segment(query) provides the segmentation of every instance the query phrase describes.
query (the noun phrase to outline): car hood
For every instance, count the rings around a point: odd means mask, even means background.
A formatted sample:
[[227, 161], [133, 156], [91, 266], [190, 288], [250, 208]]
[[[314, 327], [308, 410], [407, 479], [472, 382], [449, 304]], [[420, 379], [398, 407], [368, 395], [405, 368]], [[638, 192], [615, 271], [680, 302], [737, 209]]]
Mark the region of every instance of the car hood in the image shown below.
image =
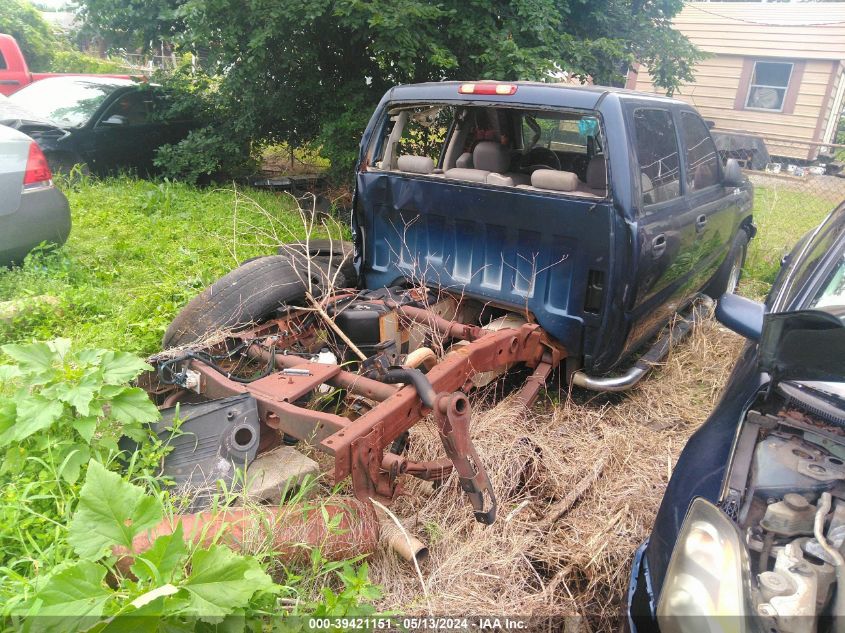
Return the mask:
[[764, 319], [758, 357], [760, 369], [770, 374], [773, 382], [785, 380], [796, 381], [814, 381], [845, 382], [845, 306], [831, 306], [822, 308], [767, 314]]

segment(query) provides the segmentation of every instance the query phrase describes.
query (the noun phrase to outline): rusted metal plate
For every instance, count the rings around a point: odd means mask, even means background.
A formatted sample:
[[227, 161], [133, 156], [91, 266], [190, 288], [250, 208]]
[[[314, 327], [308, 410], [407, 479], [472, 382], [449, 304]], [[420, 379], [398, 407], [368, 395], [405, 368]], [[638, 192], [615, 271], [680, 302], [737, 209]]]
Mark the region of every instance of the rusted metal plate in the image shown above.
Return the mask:
[[249, 383], [249, 391], [258, 397], [260, 395], [268, 399], [283, 402], [294, 402], [318, 389], [320, 385], [325, 383], [338, 374], [341, 370], [340, 366], [308, 362], [303, 362], [292, 368], [286, 368], [265, 377]]

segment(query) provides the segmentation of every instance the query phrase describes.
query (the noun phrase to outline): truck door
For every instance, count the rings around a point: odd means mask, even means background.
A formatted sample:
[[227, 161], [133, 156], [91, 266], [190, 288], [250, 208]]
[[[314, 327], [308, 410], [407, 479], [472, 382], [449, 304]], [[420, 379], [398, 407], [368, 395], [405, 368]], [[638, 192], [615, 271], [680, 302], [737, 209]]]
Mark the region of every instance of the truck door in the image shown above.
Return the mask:
[[[15, 51], [3, 49], [11, 49], [11, 45], [7, 47], [1, 46], [8, 41], [4, 39], [0, 41], [0, 94], [5, 95], [10, 95], [22, 87], [30, 82], [28, 69], [21, 63], [15, 63], [16, 61], [12, 56]], [[7, 60], [7, 55], [11, 58]]]
[[629, 316], [631, 327], [626, 350], [632, 350], [682, 307], [695, 291], [693, 274], [696, 240], [694, 213], [683, 194], [679, 141], [671, 106], [633, 102], [628, 111], [631, 136], [637, 160], [635, 178], [639, 180], [640, 204], [637, 225], [637, 270], [634, 306]]
[[684, 148], [684, 171], [688, 203], [694, 213], [696, 238], [695, 252], [695, 286], [701, 289], [713, 275], [728, 254], [739, 213], [739, 197], [726, 191], [721, 183], [719, 154], [706, 125], [697, 113], [682, 109], [679, 113], [679, 125]]

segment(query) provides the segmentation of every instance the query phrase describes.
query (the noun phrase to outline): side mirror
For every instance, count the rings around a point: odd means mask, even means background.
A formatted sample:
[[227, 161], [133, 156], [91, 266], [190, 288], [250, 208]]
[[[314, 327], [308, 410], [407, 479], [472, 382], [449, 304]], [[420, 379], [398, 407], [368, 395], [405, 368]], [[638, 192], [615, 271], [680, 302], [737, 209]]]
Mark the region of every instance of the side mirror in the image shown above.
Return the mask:
[[715, 313], [716, 319], [731, 330], [752, 341], [759, 341], [762, 333], [765, 310], [764, 304], [729, 293], [725, 293], [718, 301]]
[[732, 158], [728, 158], [725, 164], [723, 172], [723, 185], [729, 187], [737, 187], [742, 185], [745, 180], [740, 166], [737, 160]]
[[101, 124], [106, 125], [115, 125], [120, 126], [129, 124], [127, 117], [115, 114], [101, 121]]

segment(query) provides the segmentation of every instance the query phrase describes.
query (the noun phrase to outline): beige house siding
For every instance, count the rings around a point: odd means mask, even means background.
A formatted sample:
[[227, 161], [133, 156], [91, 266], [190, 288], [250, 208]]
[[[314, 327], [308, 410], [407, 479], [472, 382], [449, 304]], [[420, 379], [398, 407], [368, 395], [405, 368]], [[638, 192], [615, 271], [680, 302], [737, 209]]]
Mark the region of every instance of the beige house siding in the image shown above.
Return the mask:
[[[843, 66], [841, 60], [845, 59], [845, 3], [795, 4], [721, 3], [687, 3], [673, 24], [694, 43], [712, 56], [696, 65], [694, 83], [682, 85], [674, 96], [694, 105], [706, 119], [713, 120], [719, 129], [748, 131], [796, 141], [779, 144], [766, 140], [771, 154], [801, 159], [816, 158], [817, 148], [806, 143], [827, 141], [830, 117], [843, 75]], [[792, 100], [782, 113], [744, 109], [752, 65], [755, 60], [790, 61], [795, 64], [790, 87]], [[641, 67], [629, 76], [628, 87], [647, 92], [663, 92], [656, 88], [646, 68]], [[792, 81], [799, 82], [793, 90]]]
[[718, 3], [688, 2], [673, 21], [673, 25], [703, 50], [733, 55], [813, 59], [845, 59], [845, 4], [832, 2], [818, 3], [774, 3], [722, 2]]

